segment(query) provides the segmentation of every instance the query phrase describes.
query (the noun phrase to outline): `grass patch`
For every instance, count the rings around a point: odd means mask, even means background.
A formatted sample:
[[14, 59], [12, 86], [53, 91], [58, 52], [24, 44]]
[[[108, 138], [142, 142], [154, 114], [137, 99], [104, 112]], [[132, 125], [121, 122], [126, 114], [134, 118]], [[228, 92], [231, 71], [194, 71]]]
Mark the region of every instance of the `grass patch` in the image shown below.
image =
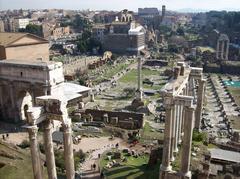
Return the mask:
[[[25, 149], [15, 148], [8, 144], [0, 142], [0, 153], [3, 154], [8, 154], [6, 155], [0, 155], [0, 160], [2, 164], [4, 164], [5, 165], [1, 168], [0, 169], [0, 178], [7, 179], [15, 179], [19, 178], [24, 179], [30, 179], [34, 178], [33, 174], [31, 157], [29, 149]], [[46, 178], [47, 178], [47, 172], [45, 167], [43, 170], [43, 177]], [[11, 156], [12, 157], [7, 157], [7, 155]]]
[[240, 106], [240, 88], [230, 87], [228, 87], [229, 91], [232, 95], [234, 98], [237, 105]]
[[151, 140], [149, 139], [154, 140], [152, 139], [157, 140], [163, 140], [164, 134], [157, 131], [150, 126], [149, 122], [146, 122], [143, 128], [141, 137], [141, 141], [146, 140]]
[[[134, 69], [130, 71], [123, 76], [119, 81], [123, 83], [137, 83], [137, 69]], [[145, 78], [149, 78], [151, 76], [156, 76], [154, 75], [160, 76], [160, 72], [155, 70], [146, 69], [142, 69], [142, 76], [143, 80]]]
[[[122, 154], [126, 159], [126, 161], [124, 162], [120, 162], [121, 166], [110, 168], [112, 169], [108, 169], [104, 168], [103, 170], [105, 175], [107, 179], [138, 179], [149, 179], [158, 178], [159, 172], [159, 167], [160, 163], [150, 168], [147, 164], [149, 159], [149, 156], [147, 155], [140, 156], [137, 158], [136, 158], [132, 156], [127, 156], [127, 155], [122, 153]], [[100, 162], [100, 167], [103, 168], [108, 162], [108, 161], [105, 154]]]

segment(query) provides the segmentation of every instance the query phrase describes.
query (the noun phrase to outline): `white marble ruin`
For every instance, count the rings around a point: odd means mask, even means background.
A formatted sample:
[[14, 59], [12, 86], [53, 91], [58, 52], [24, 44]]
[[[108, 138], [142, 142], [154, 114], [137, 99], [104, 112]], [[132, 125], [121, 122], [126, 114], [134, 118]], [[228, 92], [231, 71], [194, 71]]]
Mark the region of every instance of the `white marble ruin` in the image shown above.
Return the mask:
[[42, 173], [42, 169], [40, 159], [38, 141], [37, 142], [38, 125], [43, 123], [43, 132], [47, 166], [48, 176], [49, 179], [57, 179], [57, 175], [55, 161], [53, 143], [52, 139], [53, 125], [53, 121], [61, 122], [63, 131], [64, 145], [64, 152], [65, 166], [67, 179], [75, 179], [74, 161], [73, 150], [72, 137], [71, 120], [68, 116], [67, 109], [66, 107], [68, 102], [61, 99], [58, 99], [52, 96], [42, 96], [36, 98], [36, 106], [31, 108], [27, 112], [27, 125], [22, 127], [27, 128], [29, 134], [30, 146], [32, 160], [32, 164], [34, 176], [35, 179], [43, 179]]
[[[184, 62], [180, 62], [177, 67], [174, 68], [174, 77], [162, 88], [161, 92], [163, 96], [166, 113], [165, 124], [164, 143], [162, 163], [160, 167], [160, 179], [183, 178], [191, 178], [190, 163], [191, 149], [193, 128], [200, 129], [201, 120], [202, 116], [203, 100], [204, 96], [205, 80], [203, 77], [202, 68], [185, 67]], [[181, 157], [181, 166], [179, 172], [173, 171], [172, 170], [171, 162], [175, 160], [174, 156], [178, 151], [178, 144], [182, 144]], [[198, 82], [198, 87], [197, 94], [194, 88]]]
[[11, 120], [16, 122], [23, 121], [27, 124], [23, 126], [27, 129], [29, 134], [30, 146], [32, 161], [33, 171], [35, 179], [43, 179], [42, 170], [42, 166], [40, 158], [39, 149], [37, 138], [38, 131], [38, 127], [41, 123], [43, 127], [43, 132], [46, 154], [46, 161], [49, 179], [57, 179], [52, 136], [52, 131], [60, 126], [63, 130], [65, 167], [67, 179], [72, 179], [75, 177], [73, 153], [72, 140], [71, 120], [68, 116], [67, 109], [67, 105], [73, 105], [81, 102], [83, 96], [90, 92], [91, 88], [71, 83], [64, 82], [63, 70], [62, 63], [49, 61], [50, 62], [34, 61], [2, 60], [4, 61], [0, 61], [0, 108], [2, 117], [7, 120]]
[[225, 34], [221, 34], [217, 42], [216, 57], [217, 59], [222, 60], [228, 60], [229, 50], [229, 45], [230, 41], [227, 35]]

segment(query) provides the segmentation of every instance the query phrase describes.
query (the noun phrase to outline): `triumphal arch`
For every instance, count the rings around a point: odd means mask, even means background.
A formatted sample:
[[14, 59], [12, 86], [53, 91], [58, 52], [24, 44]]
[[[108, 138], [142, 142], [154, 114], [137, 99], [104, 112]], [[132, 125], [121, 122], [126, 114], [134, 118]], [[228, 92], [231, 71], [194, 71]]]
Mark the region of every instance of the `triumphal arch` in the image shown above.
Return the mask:
[[39, 153], [39, 148], [37, 139], [38, 129], [41, 125], [43, 132], [46, 155], [46, 161], [49, 179], [57, 179], [52, 138], [52, 131], [58, 128], [61, 128], [63, 132], [64, 146], [64, 153], [66, 173], [67, 179], [73, 179], [75, 174], [74, 169], [73, 151], [72, 144], [71, 120], [68, 116], [67, 107], [70, 105], [76, 104], [82, 100], [82, 96], [90, 92], [90, 88], [71, 83], [64, 82], [63, 69], [62, 63], [49, 61], [45, 62], [39, 61], [2, 60], [0, 63], [0, 103], [1, 117], [9, 121], [14, 121], [16, 122], [23, 121], [24, 125], [23, 127], [27, 129], [29, 134], [30, 145], [32, 160], [33, 171], [35, 179], [42, 179], [42, 166]]
[[46, 95], [51, 95], [53, 94], [57, 96], [60, 93], [65, 93], [61, 95], [69, 97], [74, 97], [77, 99], [81, 97], [81, 93], [84, 93], [90, 91], [90, 88], [64, 82], [63, 69], [62, 63], [58, 62], [48, 61], [44, 62], [35, 60], [35, 61], [6, 60], [2, 60], [0, 63], [0, 112], [2, 118], [8, 121], [13, 122], [17, 122], [22, 121], [26, 119], [26, 111], [30, 108], [36, 104], [36, 97]]
[[[160, 179], [171, 179], [173, 178], [178, 179], [187, 178], [191, 178], [190, 163], [191, 149], [193, 128], [200, 129], [202, 112], [204, 95], [205, 89], [205, 79], [203, 79], [203, 75], [202, 68], [197, 68], [191, 67], [187, 65], [183, 62], [179, 62], [178, 65], [174, 69], [174, 73], [173, 77], [161, 90], [163, 98], [163, 104], [165, 108], [165, 123], [164, 144], [162, 162], [160, 169]], [[179, 171], [173, 171], [172, 169], [171, 162], [175, 160], [175, 155], [179, 152], [178, 145], [181, 144], [181, 166]]]

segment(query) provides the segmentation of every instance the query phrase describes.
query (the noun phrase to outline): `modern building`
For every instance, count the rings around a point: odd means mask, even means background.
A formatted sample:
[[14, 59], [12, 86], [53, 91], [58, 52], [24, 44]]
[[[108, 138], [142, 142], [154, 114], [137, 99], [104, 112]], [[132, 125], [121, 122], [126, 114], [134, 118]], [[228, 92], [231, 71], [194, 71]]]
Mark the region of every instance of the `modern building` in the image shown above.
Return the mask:
[[22, 19], [20, 18], [18, 19], [14, 19], [15, 27], [17, 30], [20, 29], [25, 29], [28, 24], [30, 23], [30, 19], [26, 18]]

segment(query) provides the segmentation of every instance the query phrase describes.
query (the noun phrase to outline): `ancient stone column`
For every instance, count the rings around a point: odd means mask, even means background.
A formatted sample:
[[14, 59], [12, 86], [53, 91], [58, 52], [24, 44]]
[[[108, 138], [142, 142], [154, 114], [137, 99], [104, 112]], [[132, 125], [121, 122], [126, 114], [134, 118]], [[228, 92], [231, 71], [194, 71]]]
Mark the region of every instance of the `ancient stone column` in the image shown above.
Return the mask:
[[181, 137], [182, 133], [182, 130], [181, 132], [182, 128], [182, 124], [183, 116], [182, 117], [183, 113], [183, 106], [181, 105], [179, 105], [179, 118], [178, 133], [178, 143], [180, 144], [182, 141]]
[[199, 130], [201, 126], [201, 122], [202, 112], [204, 96], [205, 80], [199, 80], [199, 83], [197, 95], [197, 104], [195, 114], [195, 128]]
[[46, 161], [48, 174], [48, 178], [51, 179], [57, 179], [56, 169], [54, 153], [52, 138], [52, 125], [50, 120], [46, 120], [45, 122], [44, 120], [44, 141], [45, 147]]
[[138, 58], [138, 84], [136, 98], [142, 100], [142, 61], [141, 63], [142, 59], [140, 58]]
[[193, 89], [194, 91], [194, 81], [193, 77], [190, 76], [190, 77], [188, 84], [188, 88], [189, 86], [188, 90], [188, 94], [187, 92], [188, 96], [193, 96], [194, 94]]
[[216, 57], [218, 60], [219, 58], [219, 50], [220, 46], [219, 41], [218, 39], [217, 44]]
[[72, 137], [71, 124], [63, 124], [63, 132], [64, 146], [64, 150], [65, 166], [67, 179], [74, 179], [75, 177], [74, 161], [73, 150]]
[[174, 155], [175, 144], [176, 138], [175, 132], [176, 130], [176, 105], [173, 105], [172, 114], [172, 119], [171, 134], [171, 161], [174, 161], [175, 160]]
[[224, 41], [221, 41], [221, 60], [224, 60], [224, 52], [225, 46]]
[[30, 126], [28, 129], [30, 143], [30, 147], [31, 153], [32, 163], [34, 179], [40, 179], [44, 178], [42, 176], [42, 170], [40, 158], [39, 149], [38, 145], [37, 138], [38, 127], [36, 126]]
[[181, 165], [180, 174], [186, 178], [191, 178], [191, 173], [189, 169], [190, 167], [190, 158], [191, 154], [192, 136], [193, 129], [194, 115], [194, 108], [192, 107], [185, 107], [184, 112], [185, 110], [185, 114], [184, 131], [182, 147], [181, 160]]
[[181, 132], [181, 137], [183, 135], [184, 131], [185, 115], [185, 109], [183, 105], [182, 110], [182, 119]]
[[225, 60], [228, 60], [229, 50], [229, 40], [226, 41], [226, 47], [227, 45], [226, 49]]
[[174, 147], [174, 151], [175, 153], [178, 152], [178, 141], [179, 127], [179, 123], [180, 117], [179, 119], [180, 107], [179, 109], [180, 106], [179, 105], [175, 105], [176, 114], [175, 119], [176, 123], [175, 121], [176, 124], [175, 127], [175, 134]]
[[173, 105], [167, 105], [165, 106], [166, 112], [165, 124], [164, 137], [164, 143], [162, 163], [160, 167], [160, 179], [165, 177], [164, 176], [165, 172], [170, 171], [171, 171], [171, 167], [170, 163], [171, 157], [171, 144], [172, 126], [172, 117]]

